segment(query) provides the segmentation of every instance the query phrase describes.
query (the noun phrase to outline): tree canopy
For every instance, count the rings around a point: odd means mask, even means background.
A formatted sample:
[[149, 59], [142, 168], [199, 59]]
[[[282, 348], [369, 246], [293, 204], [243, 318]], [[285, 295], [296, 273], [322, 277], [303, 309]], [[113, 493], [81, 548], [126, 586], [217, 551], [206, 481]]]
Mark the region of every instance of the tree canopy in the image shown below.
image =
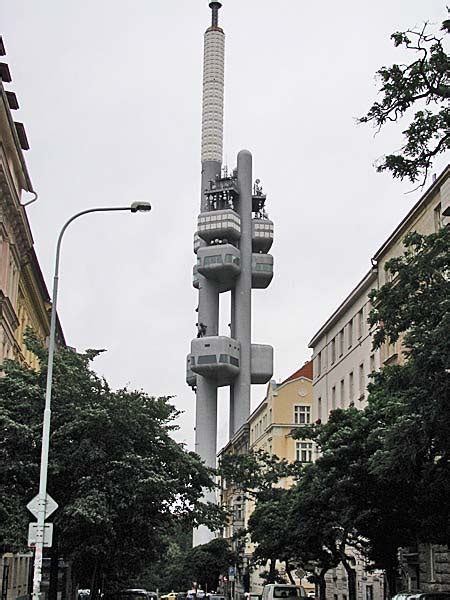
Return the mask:
[[[190, 526], [203, 523], [217, 529], [221, 522], [219, 509], [202, 501], [202, 490], [214, 486], [210, 472], [195, 454], [186, 451], [170, 435], [176, 427], [174, 421], [178, 414], [168, 397], [154, 398], [141, 391], [111, 390], [106, 381], [95, 374], [90, 365], [98, 352], [92, 350], [82, 354], [61, 348], [55, 357], [48, 483], [48, 493], [60, 504], [53, 519], [59, 553], [72, 560], [77, 581], [88, 587], [102, 576], [113, 586], [127, 581], [149, 561], [157, 559], [164, 547], [164, 531], [175, 522], [188, 522]], [[26, 544], [27, 523], [31, 518], [24, 506], [38, 491], [40, 448], [46, 369], [46, 351], [37, 339], [30, 335], [27, 342], [41, 360], [42, 368], [37, 372], [11, 361], [4, 363], [4, 377], [0, 378], [0, 426], [2, 430], [0, 445], [0, 538], [9, 548], [20, 548]]]
[[450, 147], [450, 57], [445, 50], [443, 36], [450, 33], [450, 18], [442, 23], [441, 34], [434, 32], [427, 22], [421, 29], [393, 33], [391, 37], [396, 47], [402, 47], [413, 54], [413, 60], [408, 64], [394, 64], [388, 67], [384, 66], [378, 70], [377, 74], [380, 84], [381, 100], [374, 102], [367, 114], [358, 120], [363, 123], [371, 122], [379, 129], [389, 122], [396, 122], [404, 117], [411, 110], [415, 110], [412, 120], [403, 132], [405, 143], [399, 152], [386, 155], [376, 167], [379, 172], [388, 171], [396, 178], [408, 178], [412, 183], [422, 178], [422, 185], [424, 184], [435, 157], [446, 152]]

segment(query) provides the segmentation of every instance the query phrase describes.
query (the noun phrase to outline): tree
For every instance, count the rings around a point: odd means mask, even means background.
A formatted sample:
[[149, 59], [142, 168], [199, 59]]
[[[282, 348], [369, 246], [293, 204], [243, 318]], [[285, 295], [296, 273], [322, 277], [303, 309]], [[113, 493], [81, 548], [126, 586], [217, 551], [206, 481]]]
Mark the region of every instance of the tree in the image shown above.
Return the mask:
[[187, 552], [184, 563], [184, 571], [190, 578], [191, 582], [196, 582], [205, 590], [209, 591], [218, 589], [220, 575], [227, 575], [229, 566], [236, 564], [236, 555], [232, 551], [227, 540], [220, 538], [215, 538], [208, 543], [194, 547]]
[[[421, 177], [423, 186], [435, 157], [447, 151], [450, 147], [450, 58], [444, 48], [443, 37], [429, 32], [429, 26], [427, 22], [420, 31], [411, 30], [393, 33], [391, 37], [396, 47], [403, 47], [414, 53], [415, 59], [408, 64], [395, 64], [389, 67], [383, 67], [376, 73], [381, 83], [380, 91], [382, 99], [374, 103], [366, 115], [358, 120], [362, 123], [372, 122], [378, 130], [388, 122], [396, 122], [403, 118], [410, 109], [417, 109], [408, 127], [402, 132], [407, 140], [399, 152], [385, 156], [378, 164], [377, 172], [390, 171], [394, 178], [405, 179], [415, 182]], [[443, 22], [441, 30], [447, 35], [450, 31], [450, 18]]]
[[295, 436], [315, 441], [321, 452], [320, 458], [306, 470], [293, 492], [296, 497], [291, 525], [295, 536], [301, 538], [309, 553], [310, 559], [330, 568], [342, 563], [347, 572], [349, 591], [349, 597], [355, 597], [356, 586], [351, 547], [371, 561], [377, 567], [386, 570], [391, 594], [395, 589], [395, 572], [397, 565], [397, 547], [411, 541], [410, 496], [414, 484], [396, 480], [395, 476], [387, 479], [379, 471], [378, 458], [383, 442], [383, 430], [395, 422], [396, 414], [386, 410], [386, 405], [371, 406], [370, 402], [368, 407], [362, 411], [352, 408], [345, 410], [338, 409], [332, 412], [327, 423], [297, 430]]
[[[215, 528], [222, 523], [217, 509], [202, 502], [202, 490], [214, 485], [209, 471], [195, 454], [187, 452], [170, 437], [177, 413], [167, 397], [153, 398], [141, 391], [113, 390], [91, 370], [90, 363], [99, 352], [91, 351], [81, 354], [60, 348], [55, 359], [48, 483], [48, 490], [60, 506], [53, 519], [60, 554], [73, 561], [75, 576], [84, 586], [96, 590], [103, 578], [112, 587], [121, 585], [138, 573], [147, 562], [158, 558], [164, 546], [164, 530], [175, 522], [203, 523]], [[4, 363], [4, 377], [0, 379], [0, 426], [2, 430], [0, 486], [0, 495], [9, 501], [0, 505], [0, 538], [10, 546], [17, 548], [25, 545], [26, 523], [30, 520], [24, 505], [37, 493], [39, 473], [40, 445], [46, 371], [46, 352], [37, 339], [28, 335], [28, 345], [41, 359], [41, 370], [34, 371], [11, 361]]]
[[413, 482], [414, 490], [410, 500], [413, 509], [412, 520], [418, 540], [448, 544], [450, 540], [450, 511], [446, 500], [450, 493], [450, 411], [449, 400], [450, 328], [450, 228], [446, 227], [435, 234], [424, 236], [414, 232], [404, 239], [405, 253], [386, 264], [393, 280], [371, 294], [372, 308], [369, 322], [377, 327], [373, 344], [379, 348], [385, 341], [393, 342], [401, 338], [405, 360], [403, 364], [384, 369], [375, 379], [370, 388], [369, 401], [374, 408], [381, 407], [390, 419], [390, 424], [380, 433], [382, 446], [376, 458], [379, 475], [406, 483]]
[[261, 450], [243, 455], [239, 454], [235, 455], [227, 454], [223, 456], [219, 468], [219, 472], [228, 485], [234, 486], [245, 496], [247, 500], [255, 503], [255, 507], [249, 520], [247, 530], [242, 531], [242, 536], [250, 534], [252, 542], [256, 544], [252, 560], [253, 565], [265, 565], [269, 562], [269, 570], [264, 573], [264, 578], [267, 583], [273, 583], [277, 581], [285, 581], [280, 576], [276, 568], [276, 560], [285, 562], [287, 576], [292, 581], [291, 569], [295, 566], [291, 560], [290, 547], [288, 541], [289, 532], [286, 526], [287, 503], [287, 490], [278, 486], [281, 480], [292, 476], [298, 471], [298, 466]]

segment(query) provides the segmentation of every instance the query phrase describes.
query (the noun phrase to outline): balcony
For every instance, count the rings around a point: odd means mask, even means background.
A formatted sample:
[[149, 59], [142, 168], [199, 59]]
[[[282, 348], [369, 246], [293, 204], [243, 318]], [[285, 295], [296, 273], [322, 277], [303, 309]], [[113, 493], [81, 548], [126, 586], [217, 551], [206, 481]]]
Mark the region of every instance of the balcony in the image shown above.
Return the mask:
[[217, 281], [221, 286], [220, 291], [226, 291], [232, 288], [234, 281], [240, 272], [240, 252], [237, 248], [230, 244], [218, 244], [220, 245], [207, 246], [201, 247], [197, 254], [197, 269], [199, 273], [209, 279]]
[[252, 288], [257, 289], [263, 289], [268, 287], [273, 277], [273, 256], [269, 254], [252, 253]]
[[261, 252], [265, 253], [269, 251], [272, 245], [274, 237], [274, 225], [272, 221], [266, 218], [254, 218], [252, 221], [252, 247], [254, 252]]
[[230, 208], [229, 209], [217, 210], [201, 213], [198, 217], [198, 236], [207, 243], [215, 239], [228, 240], [236, 241], [240, 238], [241, 228], [240, 215]]
[[225, 336], [212, 336], [193, 339], [191, 343], [190, 363], [188, 368], [192, 372], [217, 381], [218, 386], [229, 385], [239, 373], [240, 367], [240, 343], [232, 338]]
[[273, 347], [269, 345], [255, 344], [251, 344], [251, 384], [263, 384], [269, 382], [273, 374]]

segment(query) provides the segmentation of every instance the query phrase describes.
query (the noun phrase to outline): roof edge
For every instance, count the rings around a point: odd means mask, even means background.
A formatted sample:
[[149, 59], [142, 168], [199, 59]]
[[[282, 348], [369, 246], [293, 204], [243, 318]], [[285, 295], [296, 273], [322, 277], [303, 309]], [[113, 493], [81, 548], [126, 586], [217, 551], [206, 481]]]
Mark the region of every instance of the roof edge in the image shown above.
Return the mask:
[[387, 248], [389, 248], [396, 239], [401, 231], [418, 211], [431, 195], [450, 174], [450, 163], [447, 165], [436, 179], [420, 198], [390, 235], [373, 256], [373, 261], [378, 261], [381, 254], [385, 252]]
[[348, 306], [362, 295], [364, 289], [377, 278], [377, 273], [376, 269], [371, 268], [350, 293], [332, 314], [324, 324], [316, 333], [311, 340], [308, 345], [309, 348], [313, 348], [318, 339], [335, 324], [343, 310], [347, 308]]

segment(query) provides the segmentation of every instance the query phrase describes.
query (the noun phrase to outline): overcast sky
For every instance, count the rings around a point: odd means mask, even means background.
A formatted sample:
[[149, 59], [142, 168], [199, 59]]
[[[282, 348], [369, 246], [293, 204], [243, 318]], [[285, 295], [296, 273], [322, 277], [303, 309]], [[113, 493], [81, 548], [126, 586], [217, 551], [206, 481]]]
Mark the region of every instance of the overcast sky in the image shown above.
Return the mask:
[[[40, 200], [27, 209], [40, 262], [50, 290], [56, 238], [62, 224], [75, 212], [89, 207], [123, 205], [139, 199], [151, 201], [154, 210], [149, 214], [116, 213], [86, 216], [72, 225], [63, 242], [59, 311], [68, 344], [78, 348], [107, 348], [94, 367], [115, 387], [141, 388], [154, 395], [174, 395], [176, 405], [183, 413], [177, 438], [193, 449], [195, 396], [185, 383], [185, 357], [195, 332], [197, 293], [190, 284], [194, 259], [192, 244], [200, 199], [200, 141], [203, 34], [211, 19], [207, 0], [6, 0], [1, 2], [0, 21], [13, 81], [7, 88], [16, 91], [21, 108], [14, 117], [24, 122], [31, 147], [26, 156], [30, 174]], [[259, 177], [268, 195], [267, 208], [275, 226], [275, 276], [268, 290], [253, 292], [253, 341], [275, 346], [274, 379], [283, 380], [310, 358], [309, 340], [370, 267], [370, 258], [422, 193], [408, 183], [394, 182], [388, 174], [377, 174], [372, 165], [378, 157], [401, 146], [401, 127], [393, 125], [376, 137], [371, 127], [355, 124], [377, 96], [376, 69], [407, 59], [389, 40], [391, 32], [421, 25], [426, 20], [439, 24], [446, 15], [445, 0], [379, 0], [375, 3], [356, 0], [309, 2], [297, 0], [224, 0], [219, 19], [226, 33], [225, 104], [225, 160], [234, 168], [237, 151], [247, 147], [254, 155], [254, 178]], [[227, 441], [227, 393], [220, 391], [219, 448]], [[253, 407], [264, 397], [265, 386], [254, 386]], [[441, 159], [434, 170], [438, 175], [445, 163]], [[223, 331], [230, 319], [224, 314]]]

